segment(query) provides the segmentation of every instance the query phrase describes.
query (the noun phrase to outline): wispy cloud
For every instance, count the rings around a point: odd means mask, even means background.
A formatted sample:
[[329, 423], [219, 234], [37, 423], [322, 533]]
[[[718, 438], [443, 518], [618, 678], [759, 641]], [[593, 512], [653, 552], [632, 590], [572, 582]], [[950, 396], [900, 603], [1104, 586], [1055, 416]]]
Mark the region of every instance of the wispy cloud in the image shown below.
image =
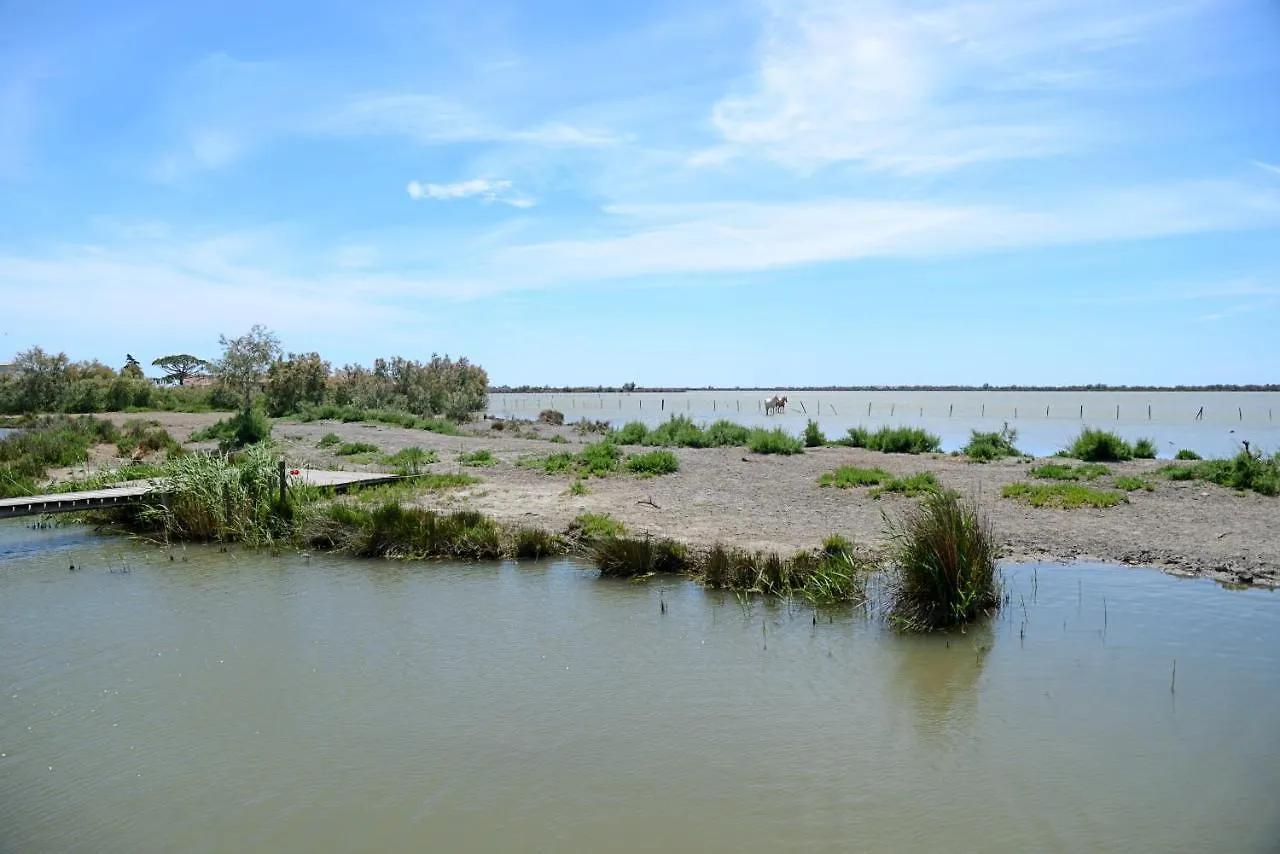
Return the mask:
[[408, 195], [415, 201], [429, 198], [437, 200], [452, 200], [478, 197], [486, 203], [499, 202], [519, 208], [530, 208], [535, 204], [534, 200], [515, 192], [511, 181], [484, 179], [474, 179], [449, 184], [423, 183], [416, 181], [410, 181], [407, 186]]
[[1255, 160], [1251, 163], [1259, 168], [1274, 174], [1280, 175], [1280, 165], [1273, 164]]
[[0, 179], [10, 179], [20, 177], [30, 165], [29, 160], [33, 136], [36, 128], [38, 110], [36, 90], [39, 75], [32, 70], [25, 70], [15, 73], [8, 79], [4, 79], [6, 69], [0, 64]]
[[830, 0], [799, 0], [774, 5], [759, 47], [759, 67], [749, 82], [715, 103], [711, 118], [724, 143], [698, 153], [694, 163], [714, 163], [754, 154], [805, 170], [844, 160], [901, 173], [936, 172], [978, 162], [1043, 156], [1087, 147], [1107, 132], [1091, 119], [1087, 102], [1071, 94], [1121, 86], [1143, 74], [1130, 66], [1146, 55], [1140, 48], [1158, 30], [1204, 10], [1205, 2], [1169, 3], [1140, 0], [1123, 8], [1101, 0], [1036, 0], [1020, 4], [997, 2], [903, 4]]

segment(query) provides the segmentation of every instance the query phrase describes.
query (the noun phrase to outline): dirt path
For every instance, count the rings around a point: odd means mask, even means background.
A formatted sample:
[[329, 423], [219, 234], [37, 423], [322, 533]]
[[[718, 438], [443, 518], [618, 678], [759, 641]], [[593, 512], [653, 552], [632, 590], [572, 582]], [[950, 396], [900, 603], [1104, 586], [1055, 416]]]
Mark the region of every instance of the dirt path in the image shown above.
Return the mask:
[[[438, 451], [440, 459], [432, 471], [468, 471], [484, 481], [466, 489], [424, 495], [418, 503], [435, 508], [471, 507], [505, 522], [561, 530], [579, 513], [608, 513], [634, 532], [671, 537], [693, 545], [724, 544], [785, 551], [813, 547], [835, 532], [872, 547], [885, 543], [885, 513], [894, 518], [911, 500], [894, 495], [872, 500], [865, 489], [822, 489], [815, 484], [820, 474], [841, 465], [875, 466], [897, 475], [931, 470], [944, 485], [981, 498], [1008, 558], [1065, 561], [1081, 559], [1160, 567], [1173, 573], [1210, 576], [1224, 582], [1280, 586], [1280, 499], [1236, 492], [1212, 485], [1152, 478], [1155, 491], [1129, 493], [1129, 503], [1106, 509], [1039, 509], [999, 496], [1002, 486], [1024, 478], [1028, 463], [1005, 461], [982, 465], [947, 456], [912, 457], [839, 447], [813, 449], [794, 457], [759, 456], [740, 449], [674, 449], [682, 466], [677, 474], [643, 480], [630, 475], [588, 480], [589, 495], [568, 496], [569, 476], [542, 474], [514, 463], [523, 455], [544, 455], [591, 440], [567, 428], [538, 427], [543, 436], [566, 436], [570, 445], [553, 444], [545, 439], [512, 438], [482, 422], [469, 428], [478, 435], [454, 437], [383, 425], [281, 421], [273, 431], [295, 463], [328, 468], [363, 469], [348, 458], [329, 456], [317, 448], [318, 438], [332, 431], [347, 441], [368, 441], [387, 453], [414, 445]], [[181, 440], [221, 415], [161, 413], [152, 415]], [[459, 453], [489, 448], [500, 461], [494, 467], [464, 468], [456, 461]], [[1137, 461], [1111, 466], [1116, 475], [1149, 473], [1165, 462]]]

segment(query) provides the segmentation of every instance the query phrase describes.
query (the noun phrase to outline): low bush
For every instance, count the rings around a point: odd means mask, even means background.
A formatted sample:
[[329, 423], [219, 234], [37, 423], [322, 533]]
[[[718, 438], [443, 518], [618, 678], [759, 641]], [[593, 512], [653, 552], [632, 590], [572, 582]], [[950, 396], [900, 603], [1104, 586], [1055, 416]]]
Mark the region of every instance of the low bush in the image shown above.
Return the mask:
[[928, 630], [962, 624], [1000, 607], [1000, 585], [996, 567], [998, 548], [990, 525], [975, 503], [961, 498], [952, 492], [940, 492], [927, 497], [924, 502], [909, 510], [890, 531], [893, 567], [890, 614], [898, 626], [912, 630]]
[[414, 446], [405, 448], [383, 458], [384, 463], [393, 467], [395, 473], [402, 475], [419, 475], [427, 465], [438, 462], [438, 457], [435, 451], [429, 451], [420, 447]]
[[941, 450], [941, 441], [939, 437], [922, 429], [904, 426], [896, 427], [883, 426], [873, 433], [860, 426], [849, 429], [847, 437], [836, 442], [838, 444], [887, 453], [919, 454], [937, 452]]
[[167, 455], [174, 456], [182, 454], [184, 450], [181, 444], [175, 440], [159, 422], [134, 419], [125, 423], [116, 444], [118, 453], [125, 457], [139, 457], [163, 451]]
[[802, 440], [788, 434], [782, 427], [776, 427], [771, 430], [756, 428], [751, 430], [748, 438], [747, 447], [752, 453], [790, 455], [803, 453], [804, 447]]
[[878, 485], [891, 477], [888, 473], [878, 468], [863, 468], [851, 466], [842, 466], [832, 471], [824, 473], [818, 478], [819, 487], [827, 487], [848, 488]]
[[327, 448], [341, 443], [341, 438], [336, 434], [331, 432], [324, 435], [317, 443], [317, 447], [322, 448]]
[[618, 444], [625, 445], [642, 445], [649, 432], [648, 428], [642, 422], [634, 421], [628, 423], [614, 433], [611, 439]]
[[611, 537], [617, 537], [625, 535], [626, 529], [623, 524], [606, 514], [583, 513], [577, 516], [570, 524], [568, 530], [569, 534], [577, 538], [589, 541], [593, 541]]
[[1109, 468], [1104, 465], [1093, 463], [1075, 466], [1057, 463], [1046, 463], [1028, 468], [1028, 475], [1033, 478], [1049, 480], [1074, 481], [1091, 481], [1110, 473]]
[[482, 449], [469, 453], [463, 453], [459, 455], [459, 461], [462, 465], [467, 466], [479, 467], [496, 465], [499, 461], [493, 456], [492, 451], [486, 449]]
[[1115, 478], [1113, 482], [1115, 487], [1127, 492], [1140, 491], [1154, 491], [1154, 485], [1148, 480], [1144, 478], [1135, 476], [1120, 476]]
[[628, 471], [644, 476], [654, 476], [674, 473], [679, 470], [679, 460], [672, 452], [665, 450], [659, 450], [643, 454], [633, 455], [627, 458], [626, 465]]
[[264, 413], [257, 409], [239, 412], [191, 435], [191, 441], [217, 441], [221, 451], [227, 452], [263, 442], [271, 436], [271, 423]]
[[877, 498], [886, 493], [896, 493], [911, 498], [939, 492], [941, 487], [935, 475], [931, 472], [921, 472], [903, 477], [892, 477], [872, 488], [868, 495], [873, 498]]
[[378, 453], [380, 449], [375, 445], [364, 442], [347, 442], [339, 445], [334, 451], [335, 454], [342, 456], [353, 456], [361, 454]]
[[563, 425], [565, 420], [564, 413], [553, 409], [544, 409], [538, 415], [538, 421], [542, 423], [558, 426]]
[[1085, 427], [1068, 447], [1061, 452], [1065, 456], [1075, 458], [1087, 462], [1122, 462], [1134, 458], [1134, 448], [1125, 440], [1113, 432]]
[[972, 430], [969, 442], [961, 449], [961, 453], [971, 459], [982, 462], [1013, 456], [1023, 456], [1015, 445], [1018, 432], [1005, 423], [999, 432], [983, 432]]
[[13, 497], [35, 494], [48, 469], [75, 465], [87, 461], [91, 446], [119, 441], [120, 434], [112, 422], [90, 416], [49, 416], [20, 422], [20, 431], [0, 440], [0, 497]]
[[1201, 460], [1190, 465], [1178, 466], [1171, 465], [1161, 468], [1158, 473], [1174, 481], [1205, 481], [1242, 491], [1250, 491], [1269, 496], [1280, 495], [1280, 452], [1268, 458], [1245, 448], [1229, 460]]
[[1202, 459], [1201, 455], [1192, 450], [1186, 448], [1178, 450], [1174, 456], [1174, 460], [1185, 461], [1197, 461]]
[[826, 444], [826, 438], [816, 421], [810, 419], [807, 422], [803, 435], [804, 446], [809, 448], [820, 447]]
[[1020, 499], [1037, 508], [1050, 507], [1073, 509], [1082, 507], [1109, 508], [1128, 501], [1123, 493], [1112, 490], [1102, 490], [1076, 483], [1034, 484], [1020, 482], [1007, 485], [1001, 491], [1005, 498]]
[[1133, 457], [1136, 459], [1155, 459], [1157, 456], [1157, 451], [1154, 440], [1147, 438], [1140, 438], [1132, 446]]

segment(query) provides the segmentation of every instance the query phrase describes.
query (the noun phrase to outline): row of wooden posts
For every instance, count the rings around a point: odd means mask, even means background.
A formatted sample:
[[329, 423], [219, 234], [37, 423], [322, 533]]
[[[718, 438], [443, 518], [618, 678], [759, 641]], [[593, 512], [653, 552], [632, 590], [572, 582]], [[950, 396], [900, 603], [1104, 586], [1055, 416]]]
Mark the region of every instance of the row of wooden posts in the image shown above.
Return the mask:
[[[1204, 421], [1204, 407], [1201, 406], [1194, 417], [1194, 421]], [[798, 401], [800, 414], [810, 415], [804, 402]], [[1115, 420], [1119, 420], [1121, 415], [1121, 405], [1115, 405]], [[741, 400], [734, 400], [734, 411], [741, 413]], [[1083, 404], [1079, 408], [1079, 420], [1085, 419], [1085, 408]], [[822, 410], [819, 398], [813, 414], [820, 415]], [[685, 411], [691, 411], [691, 398], [685, 398]], [[1152, 407], [1147, 405], [1147, 420], [1153, 420]], [[713, 413], [719, 412], [719, 401], [713, 399]], [[868, 402], [867, 417], [871, 417], [874, 403]], [[948, 407], [948, 417], [954, 417], [954, 403]], [[1045, 418], [1051, 417], [1051, 404], [1045, 407]], [[664, 398], [659, 398], [660, 411], [666, 411]], [[896, 404], [891, 404], [890, 418], [896, 416]], [[576, 409], [576, 398], [570, 397], [570, 409]], [[1243, 421], [1243, 407], [1238, 407], [1238, 420]], [[838, 416], [839, 414], [834, 405], [828, 404], [832, 414]], [[757, 401], [757, 412], [763, 412], [763, 402]], [[623, 410], [623, 398], [618, 397], [618, 409]], [[1014, 406], [1014, 419], [1019, 419], [1019, 408]], [[1268, 408], [1268, 420], [1273, 422], [1273, 410]], [[639, 398], [639, 409], [644, 410], [644, 398]], [[601, 396], [599, 409], [604, 411], [604, 398]], [[517, 408], [521, 408], [525, 399], [517, 399]], [[919, 407], [919, 417], [924, 418], [924, 407]], [[985, 418], [985, 404], [981, 405], [981, 417]], [[541, 399], [535, 399], [535, 407], [541, 405]], [[723, 411], [727, 412], [731, 411], [727, 402]], [[792, 412], [798, 411], [793, 408]]]

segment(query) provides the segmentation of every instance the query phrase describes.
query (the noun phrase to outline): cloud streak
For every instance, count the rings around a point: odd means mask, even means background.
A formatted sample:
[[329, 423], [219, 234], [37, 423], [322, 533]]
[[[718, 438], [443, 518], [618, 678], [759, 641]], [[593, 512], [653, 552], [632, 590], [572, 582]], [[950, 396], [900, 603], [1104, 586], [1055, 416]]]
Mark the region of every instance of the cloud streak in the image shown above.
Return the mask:
[[534, 200], [515, 192], [511, 181], [484, 179], [474, 179], [449, 184], [425, 183], [414, 180], [407, 183], [407, 193], [412, 200], [417, 201], [425, 199], [444, 200], [453, 200], [477, 197], [486, 203], [499, 202], [519, 208], [529, 208], [534, 206]]

